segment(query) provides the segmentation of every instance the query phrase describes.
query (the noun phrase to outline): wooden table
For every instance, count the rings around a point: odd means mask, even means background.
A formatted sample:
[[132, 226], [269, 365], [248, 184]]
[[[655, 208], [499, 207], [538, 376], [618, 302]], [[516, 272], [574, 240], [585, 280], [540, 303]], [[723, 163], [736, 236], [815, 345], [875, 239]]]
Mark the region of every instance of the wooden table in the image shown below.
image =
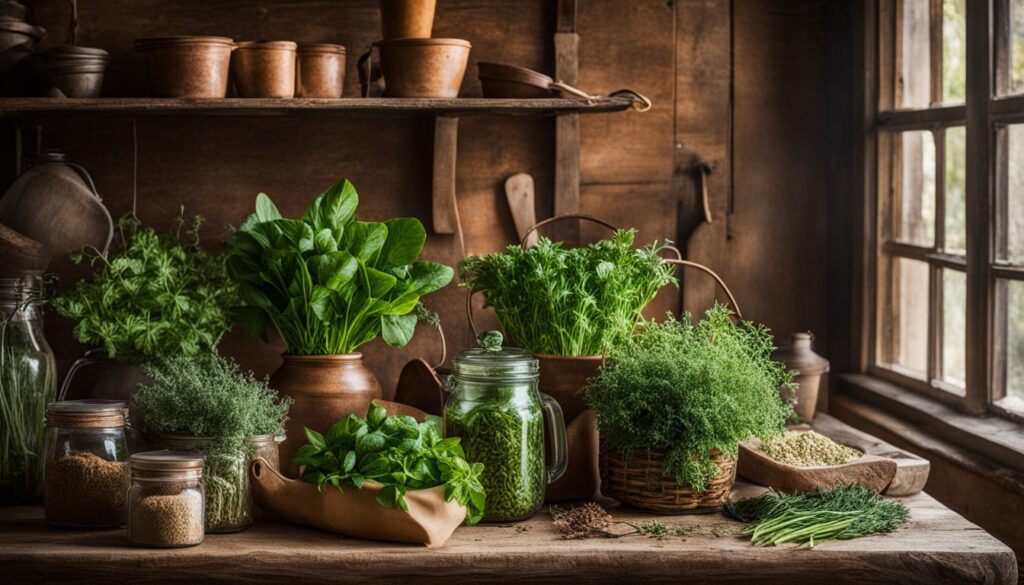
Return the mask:
[[[557, 536], [546, 511], [521, 524], [461, 527], [444, 547], [437, 549], [367, 542], [262, 519], [242, 534], [209, 535], [201, 546], [186, 549], [156, 550], [128, 547], [124, 529], [95, 532], [49, 530], [43, 526], [41, 507], [0, 508], [0, 583], [11, 585], [18, 583], [285, 583], [452, 583], [476, 581], [549, 583], [790, 583], [797, 584], [886, 583], [913, 584], [966, 583], [1017, 584], [1017, 565], [1012, 550], [924, 493], [904, 500], [912, 510], [908, 523], [893, 534], [841, 542], [827, 542], [810, 551], [791, 547], [761, 548], [735, 535], [740, 525], [718, 514], [659, 518], [627, 509], [611, 509], [614, 519], [636, 523], [657, 518], [670, 525], [695, 527], [689, 536], [658, 539], [641, 536], [566, 541]], [[738, 482], [736, 495], [755, 494], [760, 488]]]

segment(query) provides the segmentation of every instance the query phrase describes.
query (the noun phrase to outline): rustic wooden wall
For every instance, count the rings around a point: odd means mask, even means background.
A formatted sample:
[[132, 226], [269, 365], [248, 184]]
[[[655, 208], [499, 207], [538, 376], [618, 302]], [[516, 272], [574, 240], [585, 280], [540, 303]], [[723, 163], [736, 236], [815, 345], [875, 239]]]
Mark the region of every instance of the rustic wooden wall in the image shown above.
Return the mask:
[[[580, 0], [580, 84], [593, 93], [631, 87], [654, 99], [653, 110], [581, 118], [581, 205], [584, 212], [640, 228], [642, 240], [676, 239], [698, 208], [694, 164], [704, 160], [714, 168], [709, 188], [714, 224], [697, 228], [686, 254], [715, 268], [733, 288], [748, 317], [766, 322], [783, 341], [791, 332], [810, 328], [826, 339], [824, 287], [824, 117], [826, 32], [823, 0], [646, 0], [639, 2]], [[271, 194], [286, 213], [298, 213], [314, 195], [341, 176], [351, 177], [361, 194], [360, 216], [373, 219], [412, 214], [429, 226], [432, 123], [426, 119], [284, 117], [248, 119], [137, 118], [139, 146], [138, 215], [153, 225], [167, 224], [181, 205], [210, 219], [205, 240], [215, 247], [227, 240], [226, 227], [245, 216], [259, 190]], [[302, 1], [80, 0], [80, 43], [108, 48], [113, 57], [107, 89], [112, 96], [142, 93], [142, 58], [132, 52], [132, 38], [171, 34], [220, 34], [240, 39], [263, 38], [341, 42], [350, 49], [346, 94], [356, 95], [355, 57], [378, 35], [379, 19], [376, 0]], [[539, 218], [553, 213], [554, 125], [552, 119], [463, 118], [459, 133], [458, 197], [468, 253], [496, 252], [516, 238], [501, 186], [508, 174], [525, 171], [536, 177]], [[552, 71], [555, 2], [542, 0], [491, 2], [441, 0], [434, 35], [466, 38], [474, 44], [471, 61], [494, 60]], [[90, 170], [115, 215], [130, 209], [132, 177], [132, 119], [44, 119], [44, 146], [59, 147]], [[363, 349], [386, 389], [392, 387], [400, 365], [414, 355], [437, 355], [434, 333], [422, 329], [408, 349], [392, 350], [374, 342]], [[427, 299], [440, 312], [455, 351], [471, 341], [462, 313], [462, 291], [450, 288]], [[233, 332], [223, 348], [262, 374], [276, 367], [278, 346], [266, 346]], [[37, 16], [55, 42], [65, 36], [67, 12], [64, 0], [36, 0]], [[706, 276], [685, 273], [686, 307], [702, 311], [714, 292]], [[425, 256], [452, 265], [462, 256], [457, 237], [431, 235]], [[51, 318], [50, 338], [65, 363], [80, 351], [68, 339], [68, 325]], [[680, 308], [679, 292], [666, 289], [650, 307], [651, 316]], [[472, 62], [462, 94], [480, 95]], [[76, 274], [62, 264], [68, 282]]]

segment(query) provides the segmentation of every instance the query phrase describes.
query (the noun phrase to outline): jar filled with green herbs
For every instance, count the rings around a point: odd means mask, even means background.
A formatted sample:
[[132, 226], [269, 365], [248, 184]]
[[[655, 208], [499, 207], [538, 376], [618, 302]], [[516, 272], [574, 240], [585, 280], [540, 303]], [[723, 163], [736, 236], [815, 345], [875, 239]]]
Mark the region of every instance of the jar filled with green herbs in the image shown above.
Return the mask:
[[39, 277], [0, 278], [0, 504], [17, 504], [37, 500], [42, 496], [43, 482], [43, 457], [44, 417], [47, 404], [54, 400], [56, 391], [56, 367], [53, 353], [44, 336], [42, 310], [44, 303], [43, 286]]
[[[567, 454], [565, 428], [561, 410], [556, 401], [538, 391], [538, 360], [521, 349], [501, 347], [501, 333], [488, 331], [478, 339], [482, 347], [465, 351], [453, 361], [453, 372], [448, 384], [450, 395], [444, 414], [446, 437], [460, 436], [467, 461], [483, 463], [484, 468], [481, 480], [486, 494], [484, 521], [507, 522], [523, 520], [535, 514], [543, 504], [547, 484], [557, 479], [565, 471]], [[545, 425], [551, 438], [552, 465], [547, 466], [545, 462]]]

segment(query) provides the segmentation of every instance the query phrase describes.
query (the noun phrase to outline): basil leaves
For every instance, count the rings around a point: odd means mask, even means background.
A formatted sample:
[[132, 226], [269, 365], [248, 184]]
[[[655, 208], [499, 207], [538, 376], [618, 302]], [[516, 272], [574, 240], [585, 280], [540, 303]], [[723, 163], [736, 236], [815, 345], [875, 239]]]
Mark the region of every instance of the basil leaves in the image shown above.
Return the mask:
[[414, 335], [417, 319], [415, 310], [422, 297], [447, 285], [454, 275], [450, 267], [418, 259], [425, 243], [426, 231], [416, 218], [398, 218], [379, 223], [358, 221], [354, 218], [359, 196], [351, 183], [343, 178], [313, 201], [299, 219], [284, 219], [267, 194], [258, 194], [254, 213], [241, 224], [228, 248], [227, 264], [230, 275], [239, 282], [241, 296], [245, 304], [240, 313], [241, 321], [250, 329], [261, 333], [272, 323], [283, 339], [289, 353], [300, 355], [346, 354], [381, 335], [388, 345], [399, 347], [406, 345]]

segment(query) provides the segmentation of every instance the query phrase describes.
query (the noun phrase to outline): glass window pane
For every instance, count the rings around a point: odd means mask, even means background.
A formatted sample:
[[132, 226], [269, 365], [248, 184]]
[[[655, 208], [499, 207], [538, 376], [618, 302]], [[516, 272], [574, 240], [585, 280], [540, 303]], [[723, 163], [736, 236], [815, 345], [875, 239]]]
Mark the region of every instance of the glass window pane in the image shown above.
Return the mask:
[[1007, 170], [1006, 199], [998, 216], [997, 252], [1000, 259], [1016, 262], [1024, 262], [1024, 157], [1024, 124], [1007, 126]]
[[930, 0], [903, 0], [902, 28], [901, 32], [902, 44], [901, 49], [902, 65], [900, 69], [901, 94], [900, 107], [907, 108], [918, 108], [929, 107], [931, 100], [931, 76], [930, 53], [930, 20], [929, 16]]
[[1024, 282], [1016, 281], [1001, 281], [1006, 301], [1005, 355], [996, 357], [1004, 359], [1005, 369], [1005, 395], [1009, 402], [1024, 401]]
[[898, 215], [895, 219], [896, 239], [901, 242], [930, 247], [934, 245], [935, 204], [936, 198], [936, 158], [934, 136], [930, 131], [915, 131], [901, 133], [902, 175], [900, 191], [892, 209]]
[[942, 40], [943, 44], [943, 89], [942, 102], [947, 103], [961, 103], [965, 101], [966, 89], [966, 29], [965, 0], [943, 0]]
[[1010, 45], [1009, 49], [1010, 75], [1010, 90], [1015, 93], [1024, 92], [1024, 0], [1010, 0]]
[[966, 253], [966, 198], [965, 194], [966, 144], [966, 135], [964, 127], [951, 127], [945, 130], [945, 240], [944, 251], [962, 255]]
[[927, 263], [903, 258], [895, 258], [893, 262], [892, 285], [892, 302], [884, 329], [892, 337], [888, 344], [892, 351], [890, 358], [892, 364], [905, 373], [926, 380], [928, 356], [929, 282], [929, 268]]
[[965, 386], [966, 368], [966, 273], [954, 270], [944, 269], [942, 275], [942, 378], [947, 382], [961, 387]]

